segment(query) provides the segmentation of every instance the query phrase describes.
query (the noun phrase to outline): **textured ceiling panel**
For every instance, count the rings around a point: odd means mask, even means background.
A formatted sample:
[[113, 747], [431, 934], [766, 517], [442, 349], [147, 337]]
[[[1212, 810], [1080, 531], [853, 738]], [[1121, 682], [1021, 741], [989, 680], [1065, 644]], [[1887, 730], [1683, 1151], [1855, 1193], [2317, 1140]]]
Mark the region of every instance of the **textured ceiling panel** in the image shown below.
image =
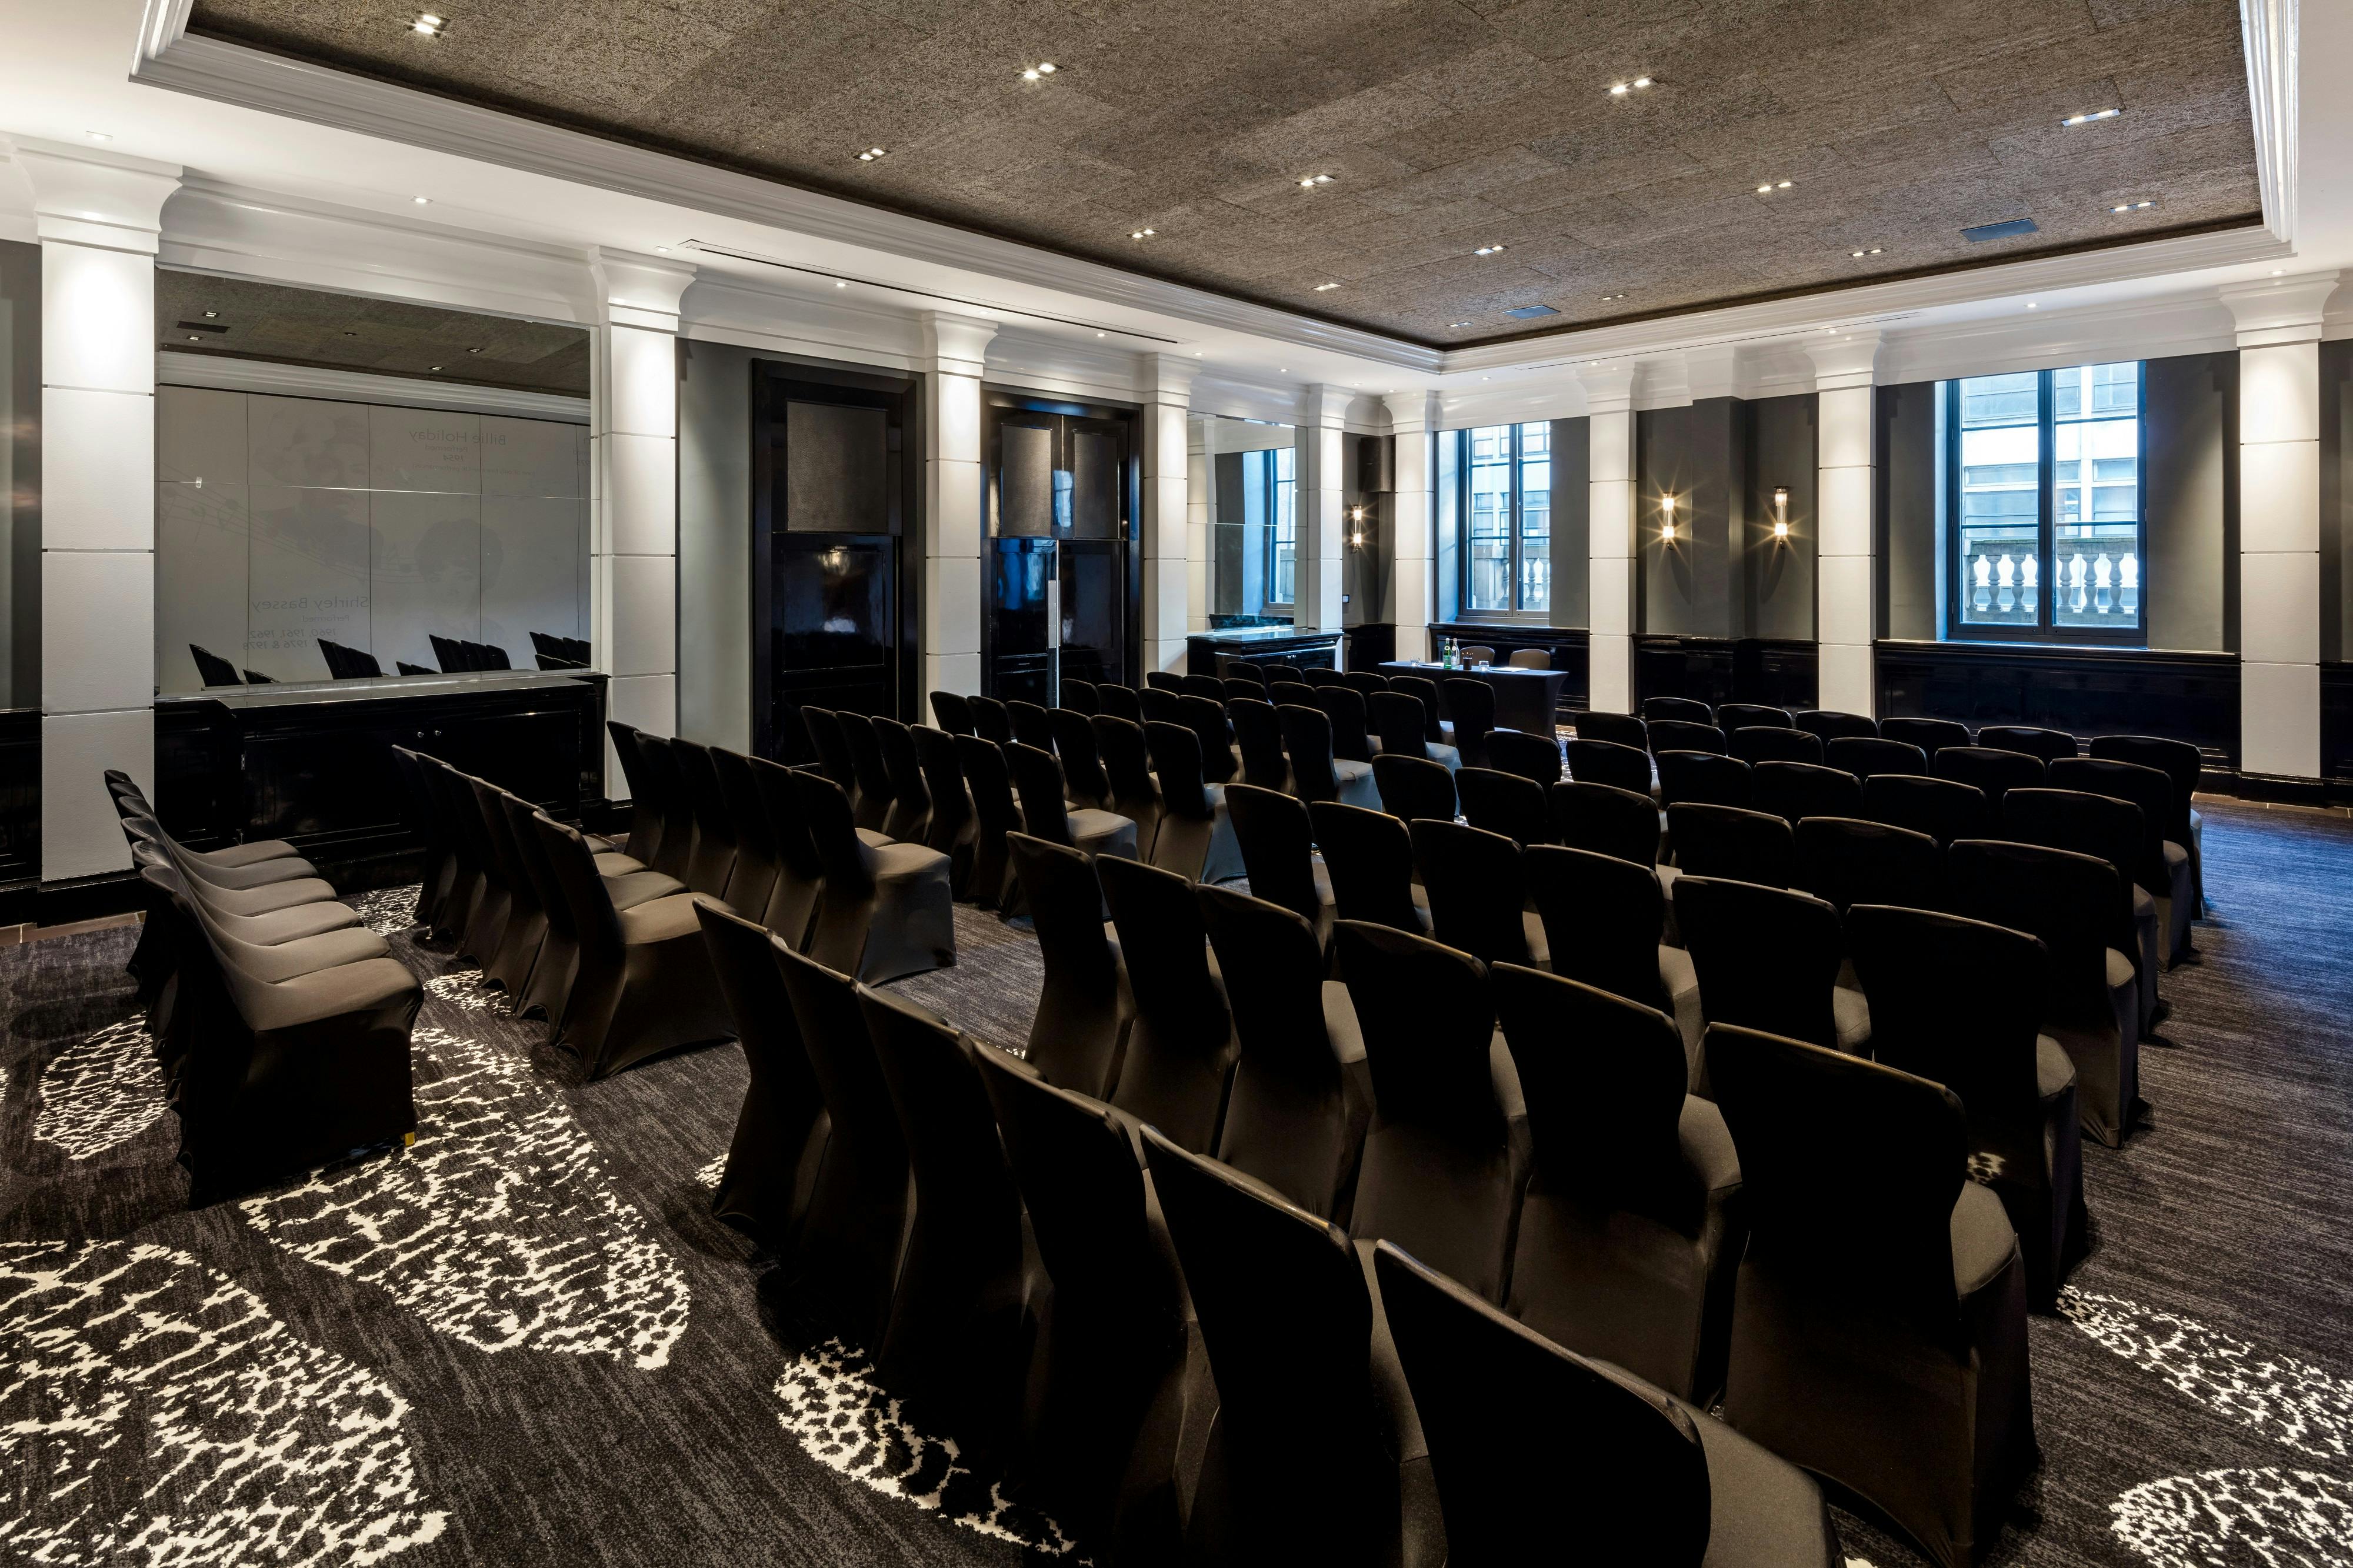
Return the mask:
[[585, 329], [165, 269], [157, 271], [156, 332], [162, 349], [585, 397], [590, 391], [589, 336]]
[[[1454, 346], [1507, 334], [1507, 310], [1545, 303], [1567, 327], [2254, 220], [2260, 207], [2235, 0], [1324, 0], [1292, 7], [1231, 0], [437, 0], [440, 36], [415, 32], [418, 5], [396, 0], [195, 0], [194, 30], [1420, 342]], [[1961, 228], [2024, 216], [2039, 233], [1972, 246]], [[2068, 115], [2115, 107], [2119, 118], [2063, 129]], [[1609, 86], [1648, 74], [1654, 85], [1612, 96]], [[1057, 71], [1032, 82], [1022, 70], [1050, 59]]]

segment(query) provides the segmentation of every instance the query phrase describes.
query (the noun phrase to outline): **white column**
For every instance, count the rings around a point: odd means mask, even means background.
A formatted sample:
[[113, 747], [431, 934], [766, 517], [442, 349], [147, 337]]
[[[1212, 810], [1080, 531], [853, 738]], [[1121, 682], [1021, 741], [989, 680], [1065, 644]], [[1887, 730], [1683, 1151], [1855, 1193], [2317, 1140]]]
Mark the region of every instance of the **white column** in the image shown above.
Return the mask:
[[1419, 659], [1428, 658], [1428, 626], [1434, 618], [1432, 435], [1439, 416], [1435, 395], [1415, 391], [1387, 397], [1395, 447], [1391, 565], [1387, 599], [1374, 618], [1390, 622], [1395, 626], [1397, 658]]
[[1631, 365], [1590, 366], [1577, 373], [1587, 392], [1589, 470], [1588, 706], [1595, 711], [1630, 712], [1634, 708], [1630, 639], [1636, 626], [1636, 569], [1635, 423], [1632, 398], [1636, 372]]
[[102, 781], [103, 771], [118, 767], [153, 791], [155, 425], [154, 270], [163, 205], [179, 186], [180, 167], [19, 138], [14, 150], [33, 187], [37, 234], [42, 246], [42, 880], [50, 883], [123, 870], [132, 861]]
[[[677, 708], [677, 338], [681, 300], [695, 276], [692, 267], [628, 252], [600, 250], [594, 258], [603, 311], [592, 397], [591, 469], [596, 487], [591, 573], [593, 655], [609, 676], [609, 716], [657, 736], [675, 733]], [[607, 793], [617, 799], [628, 784], [607, 742]]]
[[1182, 673], [1192, 610], [1187, 406], [1198, 362], [1189, 356], [1146, 355], [1142, 375], [1144, 438], [1140, 546], [1143, 552], [1140, 670]]
[[1187, 418], [1187, 631], [1196, 633], [1207, 631], [1209, 626], [1209, 577], [1211, 555], [1210, 514], [1215, 479], [1207, 437], [1212, 422]]
[[971, 695], [981, 691], [980, 631], [983, 529], [980, 391], [987, 347], [997, 329], [993, 321], [934, 311], [924, 313], [924, 537], [920, 623], [923, 661], [922, 693], [937, 690]]
[[1874, 638], [1878, 630], [1876, 615], [1873, 384], [1881, 333], [1866, 331], [1845, 334], [1826, 333], [1804, 345], [1816, 368], [1818, 464], [1817, 593], [1818, 707], [1874, 716], [1875, 712]]
[[1339, 630], [1343, 626], [1345, 525], [1343, 454], [1345, 414], [1353, 395], [1345, 389], [1326, 384], [1310, 389], [1301, 426], [1304, 463], [1298, 491], [1297, 578], [1293, 622], [1296, 630]]
[[2240, 359], [2241, 769], [2247, 773], [2308, 778], [2319, 777], [2320, 502], [2318, 345], [2324, 308], [2338, 276], [2329, 271], [2221, 291], [2236, 320]]

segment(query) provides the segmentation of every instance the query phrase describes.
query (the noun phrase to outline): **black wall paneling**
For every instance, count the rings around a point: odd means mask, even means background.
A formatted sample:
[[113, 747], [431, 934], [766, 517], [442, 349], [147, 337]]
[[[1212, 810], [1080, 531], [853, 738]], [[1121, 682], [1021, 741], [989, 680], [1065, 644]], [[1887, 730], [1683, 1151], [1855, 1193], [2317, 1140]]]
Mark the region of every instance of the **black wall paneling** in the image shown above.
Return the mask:
[[37, 879], [39, 872], [39, 836], [41, 791], [40, 746], [41, 714], [37, 709], [0, 710], [0, 885]]
[[2323, 661], [2346, 661], [2353, 638], [2353, 574], [2345, 570], [2348, 557], [2353, 557], [2353, 339], [2338, 339], [2319, 344], [2321, 653]]
[[987, 695], [1056, 703], [1060, 676], [1133, 685], [1138, 677], [1143, 561], [1137, 543], [1141, 503], [1141, 409], [1126, 404], [1081, 404], [1013, 389], [983, 387], [981, 441], [985, 553], [981, 588], [981, 681]]
[[1636, 702], [1652, 696], [1683, 697], [1714, 704], [1733, 701], [1760, 703], [1794, 709], [1816, 706], [1818, 650], [1812, 639], [1710, 638], [1641, 634], [1633, 637], [1633, 679]]
[[2157, 734], [2196, 743], [2219, 766], [2236, 770], [2240, 735], [2240, 672], [2237, 656], [2216, 652], [2153, 652], [2138, 649], [1883, 640], [1875, 649], [1877, 705], [1880, 715], [1955, 719], [1974, 727], [1989, 724], [2036, 725], [2063, 730], [2082, 737], [2117, 733]]
[[1548, 615], [1553, 626], [1577, 626], [1589, 624], [1590, 585], [1590, 441], [1588, 418], [1577, 417], [1550, 421], [1551, 476], [1550, 498], [1551, 589]]
[[1345, 668], [1356, 671], [1375, 671], [1383, 663], [1396, 659], [1397, 629], [1394, 625], [1383, 622], [1368, 622], [1349, 628], [1345, 645]]
[[2353, 663], [2333, 662], [2321, 666], [2321, 768], [2323, 777], [2343, 786], [2337, 792], [2340, 798], [2353, 791]]
[[1478, 621], [1432, 623], [1428, 631], [1433, 658], [1442, 639], [1451, 638], [1460, 645], [1493, 647], [1498, 662], [1507, 661], [1511, 653], [1524, 649], [1541, 649], [1549, 655], [1550, 668], [1567, 673], [1556, 702], [1561, 714], [1583, 710], [1588, 705], [1589, 690], [1589, 634], [1583, 629]]

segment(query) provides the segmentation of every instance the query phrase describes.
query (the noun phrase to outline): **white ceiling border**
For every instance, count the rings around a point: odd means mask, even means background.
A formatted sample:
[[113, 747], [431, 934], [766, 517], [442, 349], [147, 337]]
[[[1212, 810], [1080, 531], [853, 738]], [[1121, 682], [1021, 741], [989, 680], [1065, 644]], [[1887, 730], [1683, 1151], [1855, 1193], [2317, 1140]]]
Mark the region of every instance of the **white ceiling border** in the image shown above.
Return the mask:
[[244, 393], [315, 398], [383, 405], [446, 410], [540, 419], [584, 426], [589, 423], [589, 403], [586, 397], [455, 384], [337, 369], [163, 351], [155, 355], [157, 384]]

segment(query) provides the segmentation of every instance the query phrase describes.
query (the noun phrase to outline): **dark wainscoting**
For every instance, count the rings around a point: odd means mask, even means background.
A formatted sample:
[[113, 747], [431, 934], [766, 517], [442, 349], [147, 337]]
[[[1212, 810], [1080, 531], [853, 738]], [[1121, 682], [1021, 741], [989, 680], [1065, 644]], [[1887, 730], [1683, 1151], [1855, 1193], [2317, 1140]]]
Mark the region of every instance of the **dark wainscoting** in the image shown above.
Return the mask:
[[1542, 649], [1549, 654], [1552, 668], [1565, 672], [1557, 706], [1560, 716], [1583, 710], [1588, 706], [1589, 688], [1589, 633], [1582, 629], [1539, 626], [1503, 623], [1448, 622], [1430, 624], [1427, 633], [1433, 658], [1442, 638], [1451, 637], [1459, 644], [1493, 647], [1499, 662], [1506, 660], [1512, 652], [1527, 648]]
[[2334, 793], [2341, 799], [2353, 791], [2353, 662], [2334, 662], [2321, 665], [2321, 763], [2323, 778], [2337, 786]]
[[1749, 702], [1795, 709], [1815, 707], [1818, 689], [1818, 655], [1816, 643], [1789, 639], [1691, 637], [1645, 634], [1633, 637], [1633, 675], [1636, 701], [1651, 697], [1683, 697], [1710, 703]]
[[39, 873], [40, 771], [41, 715], [37, 709], [0, 710], [0, 923], [15, 924], [36, 920], [35, 895]]
[[2160, 735], [2198, 743], [2214, 767], [2235, 771], [2240, 750], [2240, 659], [2234, 654], [1882, 640], [1875, 647], [1876, 693], [1880, 715], [1954, 719], [1972, 725], [2028, 724], [2063, 730], [2082, 737], [2120, 732]]
[[404, 692], [388, 683], [362, 691], [323, 690], [294, 701], [199, 697], [161, 699], [156, 705], [156, 809], [169, 830], [195, 848], [269, 837], [290, 839], [344, 890], [395, 884], [417, 874], [408, 803], [388, 752], [394, 743], [426, 752], [533, 801], [553, 815], [574, 822], [602, 806], [606, 677], [600, 672], [451, 681]]
[[1396, 658], [1396, 626], [1391, 623], [1368, 623], [1348, 628], [1345, 645], [1345, 668], [1356, 671], [1376, 671], [1379, 665]]

